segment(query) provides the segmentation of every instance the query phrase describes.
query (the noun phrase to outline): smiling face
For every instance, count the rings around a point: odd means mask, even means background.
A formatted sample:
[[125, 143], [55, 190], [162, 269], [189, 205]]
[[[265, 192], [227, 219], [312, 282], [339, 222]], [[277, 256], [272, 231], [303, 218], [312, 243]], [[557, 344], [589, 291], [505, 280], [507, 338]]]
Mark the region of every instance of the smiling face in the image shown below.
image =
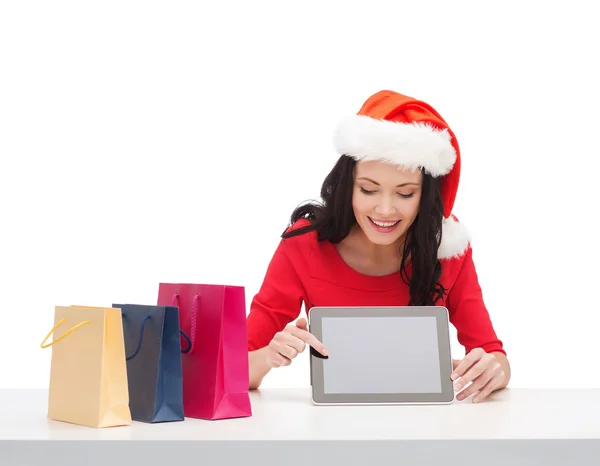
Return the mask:
[[408, 229], [418, 214], [422, 185], [422, 174], [420, 170], [414, 171], [406, 169], [400, 169], [395, 165], [374, 161], [361, 161], [356, 164], [352, 202], [354, 214], [359, 225], [366, 236], [371, 242], [380, 245], [390, 245], [401, 240]]

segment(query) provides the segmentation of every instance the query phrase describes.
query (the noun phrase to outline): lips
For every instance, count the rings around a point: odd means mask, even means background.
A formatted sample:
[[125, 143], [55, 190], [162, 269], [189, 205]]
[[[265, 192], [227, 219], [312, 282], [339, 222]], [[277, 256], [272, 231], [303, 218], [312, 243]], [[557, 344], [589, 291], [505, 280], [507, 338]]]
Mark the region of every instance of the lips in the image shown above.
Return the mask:
[[368, 217], [370, 224], [374, 230], [380, 233], [390, 233], [394, 231], [398, 226], [401, 222], [401, 220], [392, 221], [388, 220], [382, 221], [384, 220], [375, 220], [369, 217]]
[[398, 222], [399, 224], [400, 220], [394, 221], [386, 221], [376, 220], [369, 217], [369, 219], [376, 225], [385, 228], [389, 228], [395, 226]]

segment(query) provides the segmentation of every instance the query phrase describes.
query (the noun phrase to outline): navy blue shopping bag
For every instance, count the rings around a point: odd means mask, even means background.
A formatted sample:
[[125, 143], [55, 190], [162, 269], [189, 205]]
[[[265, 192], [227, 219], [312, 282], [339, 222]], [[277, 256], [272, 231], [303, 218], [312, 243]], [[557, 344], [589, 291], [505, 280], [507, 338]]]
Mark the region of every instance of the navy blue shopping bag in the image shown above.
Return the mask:
[[[182, 366], [181, 353], [188, 351], [191, 343], [188, 337], [180, 330], [179, 309], [175, 306], [135, 305], [137, 304], [113, 304], [112, 308], [120, 308], [122, 313], [128, 381], [130, 410], [133, 420], [151, 423], [177, 421], [184, 421]], [[180, 334], [188, 341], [189, 345], [182, 350]]]

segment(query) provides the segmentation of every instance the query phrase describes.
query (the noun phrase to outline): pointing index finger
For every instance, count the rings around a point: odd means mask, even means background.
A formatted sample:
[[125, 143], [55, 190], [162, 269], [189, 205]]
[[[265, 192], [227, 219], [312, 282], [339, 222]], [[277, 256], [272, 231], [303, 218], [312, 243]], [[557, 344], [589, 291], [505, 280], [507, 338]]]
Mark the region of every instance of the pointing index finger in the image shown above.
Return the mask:
[[307, 331], [296, 327], [291, 329], [291, 333], [302, 340], [320, 353], [324, 356], [328, 355], [327, 349], [325, 347], [314, 335]]

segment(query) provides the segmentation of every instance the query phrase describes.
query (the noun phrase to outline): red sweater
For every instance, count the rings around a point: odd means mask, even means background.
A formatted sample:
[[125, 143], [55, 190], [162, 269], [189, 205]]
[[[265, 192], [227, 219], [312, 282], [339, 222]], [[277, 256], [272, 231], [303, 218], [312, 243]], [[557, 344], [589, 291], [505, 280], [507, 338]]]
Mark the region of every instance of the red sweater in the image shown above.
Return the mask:
[[[253, 298], [247, 320], [248, 328], [248, 349], [252, 351], [268, 345], [274, 335], [299, 316], [303, 302], [307, 311], [316, 306], [406, 306], [409, 301], [409, 287], [402, 280], [399, 272], [385, 276], [370, 276], [359, 273], [347, 265], [333, 244], [328, 241], [318, 242], [315, 231], [281, 241], [269, 265], [260, 290]], [[487, 352], [499, 352], [506, 354], [495, 332], [483, 299], [472, 257], [470, 246], [461, 257], [442, 260], [442, 274], [440, 281], [447, 292], [441, 304], [448, 309], [450, 322], [456, 328], [458, 341], [465, 347], [466, 353], [479, 346]], [[291, 228], [306, 224], [307, 220], [301, 220]]]

